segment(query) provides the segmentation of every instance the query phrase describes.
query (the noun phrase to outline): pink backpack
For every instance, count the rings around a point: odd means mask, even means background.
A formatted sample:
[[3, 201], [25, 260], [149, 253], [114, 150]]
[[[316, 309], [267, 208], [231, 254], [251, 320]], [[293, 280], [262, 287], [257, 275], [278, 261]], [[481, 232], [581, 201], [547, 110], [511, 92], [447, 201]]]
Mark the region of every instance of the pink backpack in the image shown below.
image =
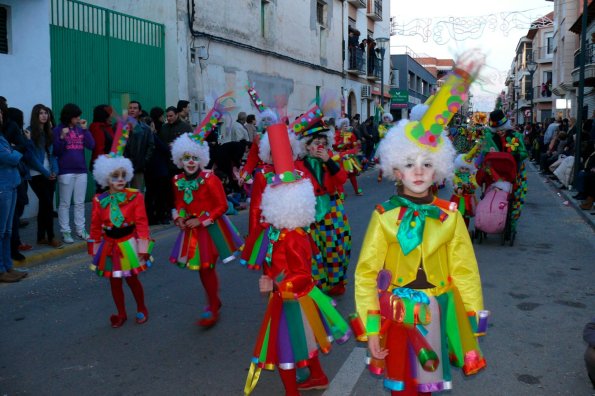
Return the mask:
[[503, 231], [505, 226], [508, 208], [508, 193], [497, 188], [491, 188], [486, 193], [483, 199], [477, 204], [475, 218], [475, 228], [489, 234], [494, 233], [499, 233]]

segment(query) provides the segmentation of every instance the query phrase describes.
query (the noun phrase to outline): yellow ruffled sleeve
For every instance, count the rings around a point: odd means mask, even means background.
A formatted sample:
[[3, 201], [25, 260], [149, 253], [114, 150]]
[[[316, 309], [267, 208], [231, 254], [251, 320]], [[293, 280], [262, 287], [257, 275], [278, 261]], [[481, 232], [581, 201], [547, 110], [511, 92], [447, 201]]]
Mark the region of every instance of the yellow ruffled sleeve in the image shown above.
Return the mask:
[[456, 223], [454, 235], [450, 242], [447, 243], [447, 250], [450, 276], [454, 285], [458, 288], [467, 312], [473, 312], [476, 314], [483, 309], [483, 300], [481, 282], [477, 263], [471, 240], [464, 220], [459, 212], [455, 212], [450, 215], [456, 217]]
[[374, 211], [371, 217], [363, 243], [355, 272], [355, 294], [356, 310], [365, 326], [367, 322], [368, 312], [371, 310], [378, 311], [379, 307], [377, 283], [377, 277], [379, 272], [384, 268], [384, 264], [388, 249], [388, 245], [382, 225], [380, 212]]

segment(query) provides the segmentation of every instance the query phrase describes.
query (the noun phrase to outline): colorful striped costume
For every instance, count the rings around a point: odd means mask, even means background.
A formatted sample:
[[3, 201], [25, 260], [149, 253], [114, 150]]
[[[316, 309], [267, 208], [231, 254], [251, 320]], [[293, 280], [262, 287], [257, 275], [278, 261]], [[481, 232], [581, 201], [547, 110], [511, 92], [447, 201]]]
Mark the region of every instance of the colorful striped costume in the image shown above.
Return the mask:
[[246, 390], [248, 394], [255, 388], [260, 369], [273, 370], [276, 366], [284, 370], [307, 367], [309, 359], [317, 355], [318, 348], [325, 353], [330, 352], [332, 340], [342, 343], [349, 339], [350, 333], [348, 325], [334, 307], [331, 298], [322, 293], [315, 285], [311, 275], [311, 247], [308, 235], [303, 229], [287, 230], [277, 230], [272, 227], [269, 237], [271, 242], [263, 272], [276, 282], [259, 332], [253, 355]]
[[181, 268], [187, 268], [191, 270], [199, 270], [205, 268], [213, 268], [220, 255], [223, 262], [227, 262], [235, 258], [234, 253], [239, 249], [243, 242], [236, 228], [225, 214], [227, 207], [227, 199], [220, 179], [210, 171], [201, 171], [195, 179], [188, 179], [182, 174], [175, 176], [173, 180], [175, 201], [175, 219], [183, 218], [184, 219], [197, 218], [202, 221], [209, 220], [214, 223], [206, 227], [202, 226], [191, 228], [187, 228], [181, 231], [175, 243], [169, 260]]
[[[119, 193], [111, 194], [107, 192], [95, 195], [93, 202], [89, 246], [94, 259], [90, 267], [99, 276], [107, 278], [119, 278], [130, 277], [146, 270], [150, 263], [139, 259], [139, 254], [150, 254], [153, 244], [150, 238], [150, 234], [143, 196], [138, 190], [128, 188]], [[114, 226], [114, 219], [119, 224]], [[119, 209], [119, 213], [111, 213]]]

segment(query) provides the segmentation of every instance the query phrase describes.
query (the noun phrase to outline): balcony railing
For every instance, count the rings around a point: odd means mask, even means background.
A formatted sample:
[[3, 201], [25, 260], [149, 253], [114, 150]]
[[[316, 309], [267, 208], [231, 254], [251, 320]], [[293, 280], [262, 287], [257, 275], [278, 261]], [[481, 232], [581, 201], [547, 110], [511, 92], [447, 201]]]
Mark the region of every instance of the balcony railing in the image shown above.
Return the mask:
[[382, 0], [368, 0], [368, 7], [367, 16], [374, 20], [378, 21], [382, 20]]
[[533, 57], [534, 55], [536, 61], [545, 60], [552, 60], [553, 58], [553, 47], [542, 46], [537, 48], [533, 50]]
[[[585, 65], [593, 64], [595, 63], [594, 52], [594, 44], [592, 43], [588, 43], [585, 48]], [[580, 65], [580, 55], [581, 51], [580, 49], [575, 52], [574, 61], [574, 68], [578, 68]]]
[[367, 4], [366, 5], [366, 0], [347, 0], [348, 3], [352, 4], [357, 8], [366, 8]]
[[348, 53], [348, 66], [347, 71], [350, 73], [365, 75], [366, 73], [365, 51], [358, 46], [358, 47], [349, 48]]
[[552, 99], [551, 98], [553, 94], [552, 92], [552, 88], [551, 84], [543, 84], [541, 85], [533, 88], [534, 92], [534, 99], [535, 101]]
[[381, 79], [382, 64], [381, 59], [378, 58], [375, 54], [376, 53], [370, 53], [372, 54], [368, 54], [368, 60], [367, 77], [368, 79], [379, 80]]

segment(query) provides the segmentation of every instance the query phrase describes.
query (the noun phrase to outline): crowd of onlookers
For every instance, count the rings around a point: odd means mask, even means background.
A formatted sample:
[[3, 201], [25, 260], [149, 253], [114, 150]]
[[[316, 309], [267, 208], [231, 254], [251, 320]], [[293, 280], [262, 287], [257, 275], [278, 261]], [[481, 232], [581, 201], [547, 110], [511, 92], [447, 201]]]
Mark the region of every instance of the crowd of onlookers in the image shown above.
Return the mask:
[[[539, 168], [541, 174], [557, 181], [564, 187], [574, 186], [578, 192], [572, 197], [581, 201], [580, 207], [584, 210], [589, 210], [593, 207], [595, 195], [595, 113], [592, 118], [585, 120], [581, 126], [576, 125], [576, 120], [572, 117], [564, 119], [560, 118], [548, 120], [545, 124], [539, 123], [533, 125], [528, 124], [518, 130], [523, 132], [526, 145], [530, 154], [530, 158]], [[578, 178], [575, 184], [574, 175], [574, 166], [577, 153], [580, 153]], [[576, 143], [579, 136], [580, 136], [578, 149]]]
[[[60, 248], [76, 239], [84, 240], [88, 239], [85, 215], [85, 201], [87, 194], [88, 175], [97, 156], [110, 152], [115, 137], [117, 116], [110, 106], [104, 104], [94, 107], [92, 123], [81, 118], [82, 110], [75, 104], [70, 103], [63, 106], [58, 116], [47, 106], [39, 103], [32, 108], [30, 119], [25, 122], [23, 111], [9, 106], [6, 98], [0, 96], [0, 236], [1, 240], [0, 271], [0, 282], [13, 282], [25, 277], [27, 273], [12, 269], [12, 260], [25, 260], [24, 252], [34, 247], [20, 239], [19, 228], [28, 222], [21, 218], [28, 201], [28, 188], [32, 190], [39, 202], [36, 244]], [[128, 106], [128, 117], [136, 119], [123, 154], [132, 161], [135, 172], [130, 186], [144, 191], [148, 218], [151, 225], [169, 223], [173, 204], [172, 177], [179, 172], [171, 160], [170, 145], [180, 134], [194, 130], [189, 118], [190, 108], [188, 100], [180, 100], [177, 105], [164, 109], [156, 107], [147, 112], [138, 101], [131, 101]], [[230, 211], [245, 208], [245, 197], [235, 175], [239, 173], [242, 159], [256, 132], [256, 116], [240, 112], [235, 123], [224, 129], [220, 123], [215, 132], [207, 137], [210, 149], [212, 166], [224, 181], [230, 200]], [[90, 162], [85, 155], [85, 148], [91, 151]], [[54, 227], [54, 218], [58, 219], [58, 233]], [[71, 228], [71, 205], [73, 216], [74, 231]], [[101, 187], [95, 184], [95, 191], [100, 193]]]

